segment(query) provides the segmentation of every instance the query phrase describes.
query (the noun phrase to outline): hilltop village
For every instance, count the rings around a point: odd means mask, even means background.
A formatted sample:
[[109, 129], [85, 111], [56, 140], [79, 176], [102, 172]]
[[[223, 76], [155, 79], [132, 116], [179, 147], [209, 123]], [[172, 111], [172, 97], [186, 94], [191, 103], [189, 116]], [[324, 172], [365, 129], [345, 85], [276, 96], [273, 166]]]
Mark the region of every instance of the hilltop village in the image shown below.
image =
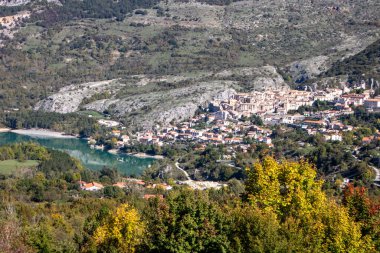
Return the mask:
[[[120, 149], [127, 145], [132, 145], [137, 143], [162, 146], [176, 142], [195, 142], [199, 144], [199, 149], [204, 149], [208, 144], [217, 145], [223, 144], [231, 146], [232, 149], [246, 150], [253, 141], [267, 144], [270, 148], [273, 144], [271, 138], [272, 126], [283, 124], [295, 128], [301, 128], [311, 135], [318, 133], [322, 134], [326, 140], [337, 141], [342, 141], [342, 132], [354, 130], [352, 126], [343, 124], [338, 118], [343, 115], [352, 114], [354, 106], [364, 106], [368, 112], [380, 111], [380, 96], [375, 97], [373, 89], [365, 89], [365, 83], [354, 86], [346, 86], [342, 89], [328, 88], [324, 90], [312, 91], [285, 89], [272, 91], [231, 94], [227, 100], [215, 100], [210, 102], [209, 106], [187, 121], [162, 127], [158, 126], [152, 130], [142, 131], [133, 134], [126, 134], [123, 127], [117, 122], [108, 120], [102, 120], [98, 122], [111, 128], [109, 135], [113, 140], [114, 148]], [[103, 149], [104, 145], [100, 144], [94, 139], [90, 137], [89, 142], [93, 148]], [[315, 104], [324, 104], [323, 108], [315, 107]]]

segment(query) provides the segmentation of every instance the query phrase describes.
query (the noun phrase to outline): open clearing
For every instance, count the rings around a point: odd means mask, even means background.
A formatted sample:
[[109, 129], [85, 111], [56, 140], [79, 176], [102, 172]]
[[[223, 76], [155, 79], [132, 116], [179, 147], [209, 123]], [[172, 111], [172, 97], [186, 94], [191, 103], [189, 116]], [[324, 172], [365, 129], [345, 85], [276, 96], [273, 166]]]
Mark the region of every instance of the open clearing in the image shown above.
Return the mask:
[[21, 169], [29, 168], [38, 165], [38, 161], [34, 160], [28, 160], [24, 162], [20, 162], [16, 160], [7, 160], [3, 161], [0, 161], [0, 174], [7, 175], [9, 175]]

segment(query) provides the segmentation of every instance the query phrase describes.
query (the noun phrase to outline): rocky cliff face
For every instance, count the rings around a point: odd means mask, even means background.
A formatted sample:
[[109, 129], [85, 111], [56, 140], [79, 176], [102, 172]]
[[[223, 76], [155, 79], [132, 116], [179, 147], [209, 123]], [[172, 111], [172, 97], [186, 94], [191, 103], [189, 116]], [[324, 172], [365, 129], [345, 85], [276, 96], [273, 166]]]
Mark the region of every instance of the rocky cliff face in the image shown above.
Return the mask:
[[163, 92], [162, 91], [136, 95], [128, 96], [121, 99], [113, 99], [96, 101], [85, 106], [86, 110], [93, 110], [102, 112], [107, 110], [114, 115], [121, 118], [126, 118], [129, 123], [138, 126], [145, 128], [150, 128], [155, 124], [166, 124], [172, 121], [179, 121], [184, 120], [194, 115], [195, 111], [201, 106], [207, 106], [208, 102], [217, 98], [227, 98], [228, 96], [237, 93], [232, 87], [237, 83], [230, 81], [213, 81], [211, 82], [204, 82], [193, 85], [194, 86], [170, 90]]
[[105, 91], [111, 92], [115, 92], [122, 87], [116, 80], [108, 80], [110, 81], [94, 82], [77, 85], [72, 85], [62, 88], [59, 92], [54, 94], [50, 96], [46, 99], [38, 102], [33, 109], [38, 110], [62, 113], [69, 113], [73, 112], [78, 111], [83, 99], [89, 98], [95, 94], [101, 93]]
[[[114, 80], [76, 85], [71, 85], [62, 89], [57, 93], [37, 103], [34, 110], [52, 111], [62, 113], [74, 112], [82, 109], [102, 112], [106, 111], [115, 117], [123, 120], [129, 124], [144, 128], [150, 128], [156, 124], [164, 124], [174, 121], [184, 120], [192, 116], [200, 106], [206, 107], [211, 100], [218, 99], [225, 99], [239, 91], [261, 90], [268, 89], [281, 89], [288, 88], [281, 75], [279, 75], [274, 67], [270, 66], [259, 68], [241, 68], [231, 69], [215, 73], [205, 73], [195, 76], [150, 76], [144, 75], [134, 76], [121, 80]], [[112, 95], [106, 99], [93, 99], [96, 95], [107, 91]]]
[[325, 56], [316, 56], [318, 57], [314, 57], [304, 60], [292, 62], [289, 67], [289, 72], [291, 75], [293, 80], [298, 83], [301, 83], [314, 77], [327, 70], [328, 68], [331, 64], [329, 61], [329, 57]]
[[30, 0], [0, 0], [0, 6], [17, 6], [26, 4], [30, 2]]
[[[33, 0], [35, 1], [27, 0], [0, 0], [0, 6], [5, 6], [10, 7], [15, 6], [19, 6], [28, 4], [32, 2], [43, 2], [43, 0]], [[59, 0], [47, 0], [46, 2], [50, 3], [51, 2], [55, 3], [60, 4]]]
[[216, 78], [226, 79], [230, 80], [235, 78], [235, 79], [239, 80], [240, 78], [244, 78], [248, 80], [245, 86], [246, 91], [256, 90], [257, 91], [262, 91], [267, 90], [287, 88], [288, 87], [283, 78], [277, 71], [275, 67], [271, 66], [265, 66], [258, 68], [238, 68], [226, 70], [220, 72], [215, 74]]

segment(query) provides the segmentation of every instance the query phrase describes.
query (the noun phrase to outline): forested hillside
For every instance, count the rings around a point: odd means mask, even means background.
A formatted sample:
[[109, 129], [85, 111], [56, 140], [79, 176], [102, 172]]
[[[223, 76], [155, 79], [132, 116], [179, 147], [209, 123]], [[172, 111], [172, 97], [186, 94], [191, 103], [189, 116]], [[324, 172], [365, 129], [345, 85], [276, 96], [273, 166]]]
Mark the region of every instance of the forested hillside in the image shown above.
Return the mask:
[[[337, 195], [329, 196], [322, 188], [323, 181], [316, 179], [316, 172], [314, 166], [305, 161], [295, 162], [283, 160], [280, 164], [270, 157], [265, 157], [247, 170], [247, 179], [245, 185], [236, 180], [219, 190], [195, 191], [178, 185], [169, 192], [159, 188], [151, 189], [132, 184], [124, 189], [111, 185], [121, 179], [117, 171], [105, 168], [98, 172], [86, 170], [78, 162], [62, 152], [49, 150], [31, 143], [0, 147], [0, 160], [9, 159], [35, 159], [39, 164], [24, 170], [19, 169], [10, 175], [1, 175], [0, 186], [0, 251], [5, 253], [18, 252], [218, 252], [311, 252], [376, 252], [380, 249], [379, 234], [377, 223], [380, 214], [378, 196], [370, 195], [364, 187], [357, 187], [350, 185], [343, 191], [337, 186]], [[79, 179], [89, 181], [94, 180], [102, 182], [105, 186], [101, 191], [93, 192], [79, 190]]]
[[379, 80], [380, 78], [380, 40], [378, 40], [359, 53], [357, 55], [351, 56], [341, 61], [336, 62], [332, 66], [325, 74], [327, 76], [331, 76], [348, 75], [351, 80], [359, 81], [366, 78], [373, 78]]

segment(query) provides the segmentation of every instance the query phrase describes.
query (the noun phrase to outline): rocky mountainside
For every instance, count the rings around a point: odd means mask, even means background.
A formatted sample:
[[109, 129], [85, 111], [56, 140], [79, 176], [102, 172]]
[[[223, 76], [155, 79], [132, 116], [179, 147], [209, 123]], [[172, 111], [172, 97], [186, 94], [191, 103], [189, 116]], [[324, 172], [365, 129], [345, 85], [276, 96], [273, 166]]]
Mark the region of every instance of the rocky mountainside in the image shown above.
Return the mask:
[[109, 81], [104, 81], [88, 83], [77, 85], [72, 85], [64, 87], [60, 91], [37, 103], [34, 108], [36, 110], [40, 110], [53, 112], [64, 113], [69, 113], [73, 112], [78, 111], [80, 106], [86, 98], [91, 98], [97, 94], [102, 94], [107, 91], [110, 94], [116, 92], [124, 86], [115, 80], [111, 80]]
[[[64, 87], [60, 91], [37, 103], [34, 109], [43, 111], [65, 113], [87, 110], [102, 112], [106, 112], [130, 124], [145, 128], [149, 128], [156, 124], [166, 123], [184, 120], [192, 116], [200, 106], [206, 107], [212, 99], [225, 99], [238, 91], [274, 89], [288, 88], [281, 75], [279, 75], [274, 67], [266, 66], [261, 68], [239, 68], [213, 73], [200, 73], [194, 76], [149, 76], [145, 75], [133, 76], [124, 79], [89, 83]], [[110, 95], [105, 99], [97, 94], [106, 93]], [[250, 80], [244, 83], [243, 79]]]
[[[0, 108], [38, 109], [63, 113], [87, 109], [111, 112], [114, 117], [132, 119], [127, 122], [147, 121], [158, 112], [170, 111], [170, 105], [177, 105], [180, 111], [191, 112], [205, 101], [226, 89], [245, 91], [253, 88], [282, 86], [283, 78], [287, 84], [292, 85], [310, 80], [318, 81], [337, 62], [355, 56], [380, 38], [379, 4], [377, 0], [351, 1], [311, 0], [306, 1], [296, 0], [279, 1], [267, 0], [256, 1], [180, 0], [143, 0], [139, 1], [125, 0], [118, 1], [98, 0], [61, 0], [53, 3], [36, 1], [18, 6], [0, 7], [0, 15], [5, 20], [13, 20], [21, 13], [28, 13], [22, 18], [17, 18], [11, 25], [5, 24], [0, 32], [0, 98]], [[87, 86], [92, 82], [113, 83], [98, 90]], [[71, 97], [68, 89], [79, 90], [86, 87]], [[21, 1], [7, 1], [7, 5], [12, 5]], [[169, 119], [166, 115], [153, 118]]]
[[60, 4], [60, 1], [58, 0], [0, 0], [0, 6], [7, 7], [23, 6], [32, 3], [40, 4], [49, 3], [53, 3]]
[[24, 5], [30, 2], [30, 0], [0, 0], [0, 6], [15, 6]]

